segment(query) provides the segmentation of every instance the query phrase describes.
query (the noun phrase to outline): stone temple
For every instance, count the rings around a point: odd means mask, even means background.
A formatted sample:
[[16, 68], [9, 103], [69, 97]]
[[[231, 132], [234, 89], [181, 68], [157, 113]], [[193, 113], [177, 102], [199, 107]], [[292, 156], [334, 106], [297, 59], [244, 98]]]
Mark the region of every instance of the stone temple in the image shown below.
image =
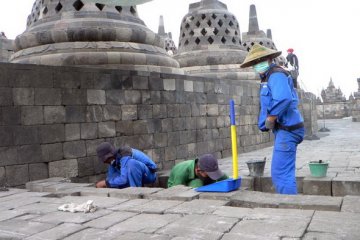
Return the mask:
[[138, 17], [136, 6], [109, 6], [97, 3], [90, 3], [79, 0], [62, 0], [58, 1], [48, 0], [37, 0], [28, 19], [26, 31], [17, 37], [15, 41], [15, 52], [10, 61], [14, 63], [37, 64], [59, 66], [93, 66], [105, 68], [130, 69], [141, 69], [174, 73], [181, 73], [178, 62], [169, 57], [164, 48], [164, 40], [145, 26], [144, 22]]
[[[268, 33], [265, 37], [252, 23], [245, 42], [241, 38], [240, 25], [236, 18], [221, 1], [213, 0], [203, 0], [189, 5], [189, 11], [179, 23], [181, 30], [178, 49], [174, 55], [169, 54], [165, 41], [172, 36], [165, 33], [164, 22], [161, 17], [158, 34], [151, 31], [139, 17], [136, 6], [110, 6], [78, 0], [36, 0], [28, 19], [26, 31], [16, 37], [14, 52], [9, 63], [0, 64], [0, 153], [0, 183], [12, 186], [22, 186], [29, 181], [51, 177], [66, 177], [78, 182], [93, 182], [102, 177], [106, 170], [102, 164], [98, 162], [95, 151], [98, 144], [106, 140], [118, 146], [126, 143], [147, 153], [157, 162], [160, 170], [168, 170], [177, 162], [210, 152], [219, 158], [231, 156], [229, 100], [234, 98], [236, 105], [236, 123], [238, 127], [238, 149], [240, 153], [263, 148], [272, 144], [272, 134], [258, 131], [257, 122], [259, 104], [258, 77], [252, 69], [239, 69], [247, 53], [247, 45], [256, 42], [276, 47]], [[312, 114], [314, 108], [304, 100], [301, 107], [304, 114], [308, 134], [316, 127], [316, 114]], [[254, 18], [254, 7], [250, 6], [250, 18]]]

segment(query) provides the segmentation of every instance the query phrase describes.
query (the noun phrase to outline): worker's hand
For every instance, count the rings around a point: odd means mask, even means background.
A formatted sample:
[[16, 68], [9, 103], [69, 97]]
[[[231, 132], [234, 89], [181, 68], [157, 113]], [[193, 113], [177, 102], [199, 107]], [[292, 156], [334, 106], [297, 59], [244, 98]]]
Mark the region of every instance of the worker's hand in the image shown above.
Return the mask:
[[268, 116], [265, 122], [265, 127], [270, 130], [274, 129], [275, 127], [276, 120], [276, 116]]
[[105, 180], [101, 180], [103, 181], [98, 181], [100, 182], [96, 183], [96, 188], [106, 188], [107, 186], [106, 185], [106, 181]]

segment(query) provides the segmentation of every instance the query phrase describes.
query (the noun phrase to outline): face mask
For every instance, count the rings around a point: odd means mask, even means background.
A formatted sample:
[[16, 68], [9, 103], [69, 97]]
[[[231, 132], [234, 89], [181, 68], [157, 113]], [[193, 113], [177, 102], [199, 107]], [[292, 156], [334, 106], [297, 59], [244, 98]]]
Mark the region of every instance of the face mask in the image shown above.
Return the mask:
[[253, 66], [255, 67], [253, 67], [256, 72], [258, 73], [262, 73], [266, 72], [269, 68], [270, 66], [268, 61], [264, 61], [259, 63], [255, 65]]

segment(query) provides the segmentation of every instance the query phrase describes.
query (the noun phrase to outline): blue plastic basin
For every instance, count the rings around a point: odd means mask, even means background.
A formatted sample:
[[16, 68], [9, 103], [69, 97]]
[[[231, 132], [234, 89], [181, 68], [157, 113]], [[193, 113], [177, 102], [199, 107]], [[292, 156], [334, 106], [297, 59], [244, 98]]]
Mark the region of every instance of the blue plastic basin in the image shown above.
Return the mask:
[[195, 189], [195, 191], [200, 192], [228, 192], [236, 190], [240, 187], [241, 183], [241, 178], [235, 179], [235, 180], [231, 178], [228, 179], [204, 186], [199, 187]]

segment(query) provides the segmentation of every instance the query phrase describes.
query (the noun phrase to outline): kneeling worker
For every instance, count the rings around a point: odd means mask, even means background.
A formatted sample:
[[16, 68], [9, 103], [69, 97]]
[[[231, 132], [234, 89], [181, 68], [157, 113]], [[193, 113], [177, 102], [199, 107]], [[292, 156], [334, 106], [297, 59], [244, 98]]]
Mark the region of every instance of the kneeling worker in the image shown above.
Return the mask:
[[136, 149], [133, 149], [128, 146], [126, 146], [116, 149], [112, 144], [107, 142], [102, 142], [97, 148], [97, 155], [100, 161], [106, 164], [109, 164], [107, 176], [106, 180], [102, 180], [96, 184], [96, 188], [107, 188], [105, 187], [114, 188], [141, 187], [145, 184], [150, 184], [155, 182], [156, 178], [156, 170], [157, 166], [146, 154]]
[[168, 181], [168, 187], [179, 185], [183, 185], [195, 188], [213, 183], [217, 181], [228, 179], [228, 176], [221, 171], [218, 166], [218, 161], [212, 154], [206, 154], [195, 160], [189, 160], [176, 164], [172, 169]]

